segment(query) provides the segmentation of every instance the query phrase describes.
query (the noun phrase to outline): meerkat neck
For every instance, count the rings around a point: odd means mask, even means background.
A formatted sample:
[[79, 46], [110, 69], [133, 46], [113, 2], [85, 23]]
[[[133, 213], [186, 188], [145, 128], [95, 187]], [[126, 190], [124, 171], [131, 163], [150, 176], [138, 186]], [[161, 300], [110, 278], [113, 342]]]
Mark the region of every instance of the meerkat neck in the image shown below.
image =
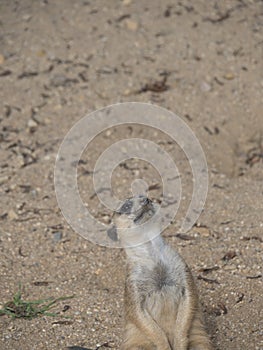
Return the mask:
[[[125, 249], [127, 256], [130, 260], [135, 262], [142, 261], [156, 260], [156, 259], [160, 260], [163, 254], [162, 253], [165, 246], [165, 243], [159, 231], [155, 235], [152, 231], [150, 236], [148, 241], [137, 246], [133, 246], [125, 248]], [[155, 237], [151, 239], [150, 237]]]

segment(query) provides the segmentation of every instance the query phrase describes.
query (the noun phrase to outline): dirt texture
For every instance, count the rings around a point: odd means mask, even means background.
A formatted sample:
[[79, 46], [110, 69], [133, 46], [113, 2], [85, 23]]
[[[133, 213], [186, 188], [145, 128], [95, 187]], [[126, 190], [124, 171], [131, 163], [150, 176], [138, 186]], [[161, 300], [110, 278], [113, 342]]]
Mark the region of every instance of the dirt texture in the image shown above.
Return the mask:
[[[174, 142], [161, 132], [137, 125], [116, 127], [98, 135], [85, 151], [78, 168], [80, 194], [94, 216], [107, 223], [111, 215], [98, 200], [93, 188], [92, 173], [97, 158], [107, 147], [118, 140], [134, 137], [149, 139], [161, 146], [174, 157], [182, 178], [183, 194], [178, 217], [163, 233], [189, 264], [197, 283], [209, 333], [216, 349], [255, 350], [263, 349], [262, 293], [263, 169], [263, 4], [261, 0], [191, 1], [124, 0], [30, 1], [0, 0], [0, 192], [0, 264], [0, 305], [9, 301], [21, 283], [24, 300], [28, 300], [75, 295], [73, 299], [59, 302], [54, 310], [59, 313], [57, 317], [45, 316], [30, 320], [0, 317], [0, 350], [65, 349], [70, 346], [74, 349], [119, 349], [123, 335], [123, 296], [125, 273], [125, 256], [122, 250], [107, 248], [95, 245], [74, 232], [64, 219], [57, 204], [54, 186], [54, 165], [59, 146], [69, 129], [85, 115], [99, 108], [115, 103], [129, 101], [150, 102], [166, 108], [179, 115], [191, 128], [201, 143], [207, 159], [209, 174], [209, 190], [204, 210], [195, 226], [184, 235], [177, 235], [179, 219], [189, 204], [192, 192], [191, 167]], [[114, 193], [122, 199], [131, 194], [130, 185], [135, 178], [143, 178], [151, 186], [150, 197], [161, 198], [161, 180], [148, 163], [137, 160], [129, 160], [117, 168], [113, 175], [112, 185]]]

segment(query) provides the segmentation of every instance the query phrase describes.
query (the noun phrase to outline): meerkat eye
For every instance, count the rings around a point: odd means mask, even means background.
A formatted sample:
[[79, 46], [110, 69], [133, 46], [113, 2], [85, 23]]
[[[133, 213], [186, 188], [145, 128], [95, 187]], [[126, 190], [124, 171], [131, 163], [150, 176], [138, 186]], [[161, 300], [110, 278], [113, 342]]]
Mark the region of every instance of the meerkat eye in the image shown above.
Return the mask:
[[133, 206], [133, 202], [131, 200], [127, 200], [121, 207], [118, 211], [120, 214], [131, 214]]

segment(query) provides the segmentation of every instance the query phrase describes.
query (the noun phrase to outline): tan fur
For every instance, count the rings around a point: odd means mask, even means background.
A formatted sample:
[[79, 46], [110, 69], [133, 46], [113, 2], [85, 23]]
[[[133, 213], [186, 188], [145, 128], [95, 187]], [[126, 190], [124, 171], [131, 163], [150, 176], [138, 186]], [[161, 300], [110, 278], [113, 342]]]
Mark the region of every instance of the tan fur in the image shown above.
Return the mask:
[[[125, 312], [126, 316], [125, 337], [121, 349], [126, 350], [212, 350], [212, 346], [204, 327], [197, 292], [191, 272], [178, 253], [165, 243], [160, 235], [155, 238], [139, 246], [125, 248], [128, 260], [128, 267], [125, 291]], [[121, 241], [125, 244], [134, 243], [134, 235], [125, 232], [125, 228], [135, 227], [138, 223], [134, 219], [134, 214], [120, 214], [116, 221], [117, 228]], [[144, 234], [148, 232], [140, 232]]]
[[[212, 346], [204, 327], [203, 320], [196, 291], [191, 274], [188, 270], [188, 295], [185, 300], [179, 299], [178, 302], [176, 296], [168, 292], [161, 297], [158, 295], [154, 296], [148, 300], [148, 304], [142, 305], [139, 304], [133, 283], [127, 278], [125, 294], [125, 309], [126, 317], [125, 338], [121, 348], [123, 350], [146, 350], [150, 349], [161, 350], [212, 350]], [[147, 306], [150, 306], [151, 316], [149, 314]]]

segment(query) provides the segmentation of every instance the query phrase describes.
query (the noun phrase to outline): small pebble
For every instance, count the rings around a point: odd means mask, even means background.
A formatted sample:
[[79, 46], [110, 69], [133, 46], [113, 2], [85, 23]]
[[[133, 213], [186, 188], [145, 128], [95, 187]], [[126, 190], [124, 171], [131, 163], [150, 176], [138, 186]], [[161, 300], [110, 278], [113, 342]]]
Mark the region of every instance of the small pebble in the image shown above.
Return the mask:
[[226, 73], [224, 76], [225, 79], [228, 80], [233, 80], [235, 77], [233, 73]]
[[22, 16], [22, 19], [26, 22], [31, 21], [29, 20], [33, 17], [32, 16], [31, 14], [24, 14], [26, 15]]
[[32, 119], [29, 119], [27, 124], [28, 128], [28, 131], [31, 133], [35, 132], [37, 128], [38, 124]]
[[211, 91], [211, 85], [205, 82], [201, 82], [200, 86], [201, 90], [201, 91], [206, 92]]
[[127, 6], [131, 4], [132, 0], [123, 0], [122, 4], [125, 6]]
[[18, 218], [18, 216], [12, 208], [8, 213], [8, 217], [10, 220], [14, 220]]
[[36, 56], [38, 57], [42, 57], [46, 56], [46, 51], [44, 50], [40, 50], [36, 52]]
[[210, 236], [210, 232], [209, 228], [205, 227], [201, 227], [203, 226], [199, 227], [195, 230], [200, 234], [200, 235], [204, 237], [208, 237]]
[[61, 240], [62, 238], [62, 232], [61, 232], [57, 231], [59, 232], [54, 232], [53, 234], [53, 238], [54, 242], [57, 242]]
[[5, 59], [3, 55], [1, 53], [0, 56], [0, 65], [2, 65], [4, 63]]
[[138, 23], [130, 19], [127, 19], [125, 23], [126, 23], [126, 25], [127, 29], [134, 32], [138, 30]]

